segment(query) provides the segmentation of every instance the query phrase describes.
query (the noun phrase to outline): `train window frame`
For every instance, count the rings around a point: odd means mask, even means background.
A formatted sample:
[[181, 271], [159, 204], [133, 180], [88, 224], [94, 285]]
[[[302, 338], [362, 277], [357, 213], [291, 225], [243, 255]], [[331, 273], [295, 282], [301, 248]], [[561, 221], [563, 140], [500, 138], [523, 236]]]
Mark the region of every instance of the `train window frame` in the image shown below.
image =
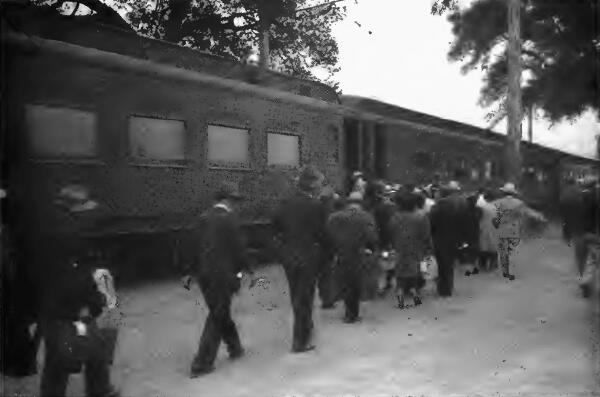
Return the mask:
[[[254, 167], [253, 166], [252, 138], [252, 129], [248, 123], [231, 123], [212, 120], [208, 120], [205, 124], [204, 154], [208, 168], [211, 170], [223, 170], [246, 171], [252, 171]], [[248, 138], [247, 141], [247, 162], [242, 162], [215, 161], [209, 158], [210, 151], [209, 128], [212, 126], [241, 130], [246, 132]]]
[[[190, 160], [188, 156], [189, 134], [187, 121], [182, 117], [175, 117], [163, 116], [155, 114], [134, 113], [127, 115], [127, 153], [128, 163], [133, 166], [140, 167], [181, 168], [189, 168]], [[131, 127], [131, 118], [139, 118], [160, 120], [181, 122], [183, 126], [183, 159], [165, 159], [143, 158], [134, 156], [132, 152]]]
[[[25, 136], [28, 160], [34, 163], [45, 164], [58, 164], [71, 163], [83, 165], [106, 165], [101, 156], [101, 147], [100, 134], [98, 133], [99, 115], [95, 107], [78, 104], [60, 102], [32, 101], [23, 104], [21, 108], [22, 125], [25, 132]], [[76, 111], [83, 113], [87, 113], [93, 116], [93, 125], [92, 129], [93, 139], [93, 144], [92, 153], [85, 155], [62, 154], [58, 155], [47, 155], [36, 153], [33, 146], [32, 133], [28, 121], [28, 108], [32, 107], [41, 107]]]
[[[265, 139], [267, 167], [273, 167], [277, 169], [285, 169], [290, 170], [297, 169], [303, 166], [303, 154], [302, 156], [303, 139], [302, 135], [298, 132], [283, 130], [268, 128], [270, 129], [266, 129]], [[284, 164], [273, 164], [269, 163], [269, 159], [268, 138], [270, 134], [280, 135], [291, 136], [297, 137], [298, 141], [298, 165]]]

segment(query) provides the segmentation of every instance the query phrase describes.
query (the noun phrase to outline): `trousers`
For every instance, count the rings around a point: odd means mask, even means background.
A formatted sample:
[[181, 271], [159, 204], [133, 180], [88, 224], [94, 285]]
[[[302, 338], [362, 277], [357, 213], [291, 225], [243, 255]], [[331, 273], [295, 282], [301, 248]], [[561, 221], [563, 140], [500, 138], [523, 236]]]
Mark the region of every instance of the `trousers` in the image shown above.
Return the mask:
[[312, 314], [317, 277], [316, 269], [310, 266], [284, 265], [284, 268], [288, 282], [294, 318], [293, 333], [293, 343], [292, 350], [302, 350], [310, 344], [314, 326], [312, 318]]
[[200, 339], [197, 351], [192, 364], [192, 371], [198, 371], [208, 369], [212, 367], [216, 358], [219, 347], [222, 341], [226, 344], [230, 357], [239, 354], [242, 350], [242, 348], [237, 328], [231, 317], [231, 303], [233, 292], [230, 284], [200, 277], [198, 283], [209, 311]]
[[435, 256], [438, 263], [438, 270], [437, 291], [440, 296], [451, 296], [454, 288], [454, 265], [458, 256], [458, 249], [442, 248], [437, 248], [435, 254]]
[[[61, 356], [64, 344], [72, 342], [65, 339], [65, 333], [60, 331], [63, 326], [56, 322], [48, 322], [44, 327], [45, 356], [41, 380], [40, 397], [61, 397], [66, 395], [66, 390], [72, 369], [67, 366]], [[87, 397], [107, 397], [113, 395], [115, 391], [110, 382], [110, 356], [101, 353], [102, 348], [97, 344], [102, 343], [101, 337], [93, 323], [88, 328], [89, 339], [81, 351], [82, 362], [84, 370], [85, 392]]]
[[504, 274], [510, 274], [510, 260], [513, 253], [520, 243], [520, 238], [505, 237], [501, 237], [499, 240], [499, 259], [502, 270]]

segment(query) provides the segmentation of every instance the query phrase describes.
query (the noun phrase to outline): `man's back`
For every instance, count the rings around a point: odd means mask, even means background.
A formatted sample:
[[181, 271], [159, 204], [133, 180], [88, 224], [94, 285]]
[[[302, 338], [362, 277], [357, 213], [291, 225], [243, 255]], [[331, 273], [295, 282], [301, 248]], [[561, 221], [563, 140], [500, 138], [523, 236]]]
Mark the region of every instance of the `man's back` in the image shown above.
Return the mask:
[[217, 205], [210, 208], [202, 214], [199, 220], [197, 231], [198, 253], [199, 270], [201, 274], [217, 276], [230, 276], [235, 274], [245, 266], [244, 259], [244, 244], [242, 234], [237, 216], [226, 208]]
[[327, 216], [327, 211], [324, 205], [320, 201], [309, 196], [299, 193], [281, 203], [279, 207], [277, 208], [273, 218], [273, 225], [276, 231], [280, 236], [284, 244], [296, 243], [302, 245], [311, 245], [315, 243], [321, 243], [323, 237], [325, 224]]
[[333, 242], [337, 250], [347, 253], [359, 253], [362, 249], [367, 248], [374, 249], [374, 245], [377, 238], [376, 234], [375, 221], [371, 214], [360, 208], [356, 207], [350, 207], [334, 213], [330, 216], [328, 223], [328, 230], [330, 238]]

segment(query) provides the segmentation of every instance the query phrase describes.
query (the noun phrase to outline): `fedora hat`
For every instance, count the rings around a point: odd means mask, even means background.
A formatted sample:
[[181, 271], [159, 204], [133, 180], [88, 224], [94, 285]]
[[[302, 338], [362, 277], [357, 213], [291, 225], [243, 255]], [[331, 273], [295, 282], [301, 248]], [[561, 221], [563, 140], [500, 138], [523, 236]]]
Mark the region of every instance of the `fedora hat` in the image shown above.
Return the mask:
[[504, 186], [499, 189], [502, 192], [507, 194], [516, 195], [518, 194], [518, 192], [514, 183], [508, 182], [504, 184]]
[[227, 199], [240, 200], [244, 198], [242, 194], [241, 194], [237, 185], [233, 183], [229, 182], [222, 182], [219, 187], [215, 193], [215, 199], [219, 201]]
[[319, 171], [315, 168], [311, 166], [307, 166], [301, 173], [298, 180], [298, 187], [302, 190], [308, 192], [312, 192], [321, 188], [322, 184], [324, 180], [324, 175]]

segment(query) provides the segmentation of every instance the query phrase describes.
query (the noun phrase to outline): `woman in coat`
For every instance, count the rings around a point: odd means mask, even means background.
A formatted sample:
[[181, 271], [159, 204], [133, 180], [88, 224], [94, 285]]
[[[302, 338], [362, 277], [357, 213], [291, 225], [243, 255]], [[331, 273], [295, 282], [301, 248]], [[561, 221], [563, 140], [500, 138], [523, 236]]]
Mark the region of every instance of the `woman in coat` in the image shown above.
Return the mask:
[[493, 221], [497, 215], [496, 207], [492, 202], [494, 198], [490, 190], [486, 190], [480, 199], [477, 203], [477, 207], [481, 210], [481, 216], [479, 222], [479, 249], [480, 253], [479, 258], [480, 267], [483, 269], [488, 270], [497, 266], [497, 260], [498, 240], [497, 231], [493, 224]]
[[390, 226], [392, 245], [397, 254], [396, 261], [396, 273], [398, 297], [398, 307], [402, 310], [405, 306], [405, 298], [412, 293], [415, 306], [422, 303], [418, 293], [421, 282], [421, 275], [420, 262], [428, 255], [432, 254], [432, 242], [428, 218], [419, 214], [417, 207], [417, 197], [414, 193], [406, 192], [397, 197], [398, 210], [392, 218]]

